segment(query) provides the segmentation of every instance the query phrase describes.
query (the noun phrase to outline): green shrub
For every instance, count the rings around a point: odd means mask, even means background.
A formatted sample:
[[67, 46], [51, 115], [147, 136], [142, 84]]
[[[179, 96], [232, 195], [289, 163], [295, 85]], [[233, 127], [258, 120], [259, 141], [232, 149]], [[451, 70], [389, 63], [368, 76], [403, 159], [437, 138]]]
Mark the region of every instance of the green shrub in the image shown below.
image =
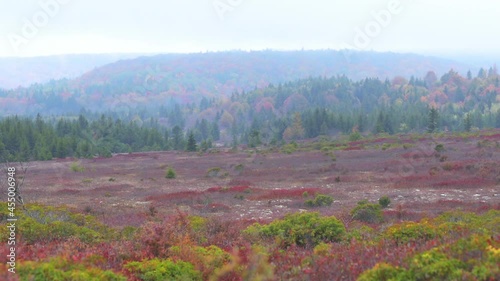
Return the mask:
[[331, 196], [320, 194], [318, 194], [314, 200], [307, 200], [305, 201], [305, 205], [308, 207], [318, 207], [329, 206], [333, 203], [333, 199]]
[[214, 167], [209, 169], [208, 169], [206, 173], [206, 176], [209, 177], [215, 177], [219, 176], [220, 171], [221, 173], [221, 168], [219, 167]]
[[92, 182], [93, 180], [90, 178], [86, 178], [82, 180], [82, 184], [83, 183], [87, 184]]
[[337, 219], [333, 216], [329, 217], [322, 217], [316, 212], [308, 212], [306, 213], [302, 213], [288, 214], [282, 219], [274, 221], [266, 225], [261, 225], [256, 223], [249, 227], [243, 232], [247, 235], [253, 236], [272, 237], [279, 238], [286, 247], [294, 244], [301, 246], [310, 245], [316, 245], [322, 242], [333, 242], [340, 241], [344, 236], [346, 231], [344, 225]]
[[439, 144], [435, 146], [435, 151], [439, 153], [444, 151], [445, 149], [444, 150], [444, 146], [443, 144]]
[[406, 280], [401, 278], [402, 272], [403, 274], [405, 270], [385, 263], [378, 263], [372, 268], [364, 272], [358, 277], [357, 281], [387, 281], [391, 280], [393, 281]]
[[418, 254], [408, 258], [404, 268], [396, 267], [384, 263], [375, 265], [373, 268], [366, 271], [360, 275], [358, 280], [365, 281], [381, 281], [392, 280], [397, 281], [416, 280], [437, 280], [497, 280], [500, 275], [500, 269], [498, 265], [500, 262], [500, 251], [498, 248], [498, 241], [493, 241], [489, 235], [473, 235], [466, 238], [461, 239], [449, 245], [440, 246]]
[[383, 208], [387, 208], [391, 202], [390, 198], [387, 196], [383, 196], [378, 200], [380, 201], [378, 201], [381, 207]]
[[351, 214], [353, 218], [353, 219], [365, 222], [372, 223], [379, 223], [383, 221], [383, 218], [381, 209], [382, 209], [380, 205], [378, 204], [373, 204], [369, 203], [366, 201], [360, 201], [362, 202], [358, 202], [358, 204], [355, 208], [351, 210]]
[[428, 220], [424, 220], [420, 222], [406, 222], [389, 227], [385, 232], [386, 237], [394, 241], [398, 244], [404, 244], [411, 241], [425, 240], [429, 240], [439, 236], [439, 229], [434, 226], [430, 224]]
[[171, 167], [170, 167], [166, 170], [166, 175], [164, 176], [168, 179], [174, 179], [176, 178], [176, 174], [175, 170]]
[[[106, 226], [97, 221], [95, 217], [88, 215], [73, 213], [62, 207], [57, 207], [45, 206], [33, 204], [25, 205], [26, 212], [18, 212], [18, 231], [22, 234], [21, 239], [28, 244], [32, 244], [38, 242], [48, 242], [58, 240], [65, 240], [71, 237], [76, 237], [86, 243], [95, 243], [115, 237], [116, 233], [113, 229]], [[7, 228], [1, 226], [0, 231], [0, 240], [6, 239], [8, 236]], [[3, 214], [7, 212], [5, 203], [5, 207], [0, 204], [0, 213]]]
[[194, 246], [185, 244], [178, 246], [174, 246], [169, 249], [169, 256], [175, 260], [182, 260], [191, 264], [196, 265], [196, 269], [201, 271], [204, 279], [211, 275], [218, 269], [222, 268], [226, 264], [230, 262], [231, 256], [226, 252], [217, 246], [213, 245], [206, 247]]
[[62, 258], [55, 258], [47, 262], [32, 262], [34, 261], [23, 262], [18, 269], [20, 280], [40, 280], [63, 281], [69, 280], [76, 281], [123, 281], [128, 280], [123, 276], [108, 270], [104, 271], [85, 261], [77, 263], [70, 262]]
[[71, 163], [70, 167], [71, 171], [76, 172], [84, 172], [85, 170], [85, 168], [81, 164], [77, 162], [72, 162], [74, 163]]
[[461, 280], [463, 272], [462, 268], [463, 266], [459, 260], [447, 257], [446, 255], [440, 252], [436, 247], [430, 250], [415, 256], [410, 265], [410, 271], [412, 279], [417, 280]]
[[235, 171], [240, 173], [244, 170], [244, 166], [243, 164], [239, 164], [235, 166], [234, 169]]
[[141, 262], [129, 262], [123, 267], [134, 277], [144, 281], [189, 281], [203, 280], [201, 272], [197, 271], [191, 263], [180, 261], [175, 262], [169, 259], [165, 260], [154, 259], [150, 260], [146, 260]]
[[361, 134], [357, 131], [353, 132], [349, 135], [349, 141], [357, 141], [361, 139], [362, 138]]
[[292, 154], [294, 152], [298, 149], [298, 145], [297, 143], [292, 141], [291, 143], [287, 144], [282, 147], [282, 152], [286, 154]]

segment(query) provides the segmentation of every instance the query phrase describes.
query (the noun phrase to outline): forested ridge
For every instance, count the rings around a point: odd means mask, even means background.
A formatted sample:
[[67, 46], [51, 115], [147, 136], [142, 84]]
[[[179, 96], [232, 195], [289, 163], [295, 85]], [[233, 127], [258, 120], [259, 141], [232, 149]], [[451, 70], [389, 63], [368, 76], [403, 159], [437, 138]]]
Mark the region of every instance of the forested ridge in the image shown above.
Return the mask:
[[[234, 91], [249, 91], [263, 88], [270, 84], [276, 84], [312, 77], [330, 77], [341, 73], [356, 81], [370, 77], [391, 78], [399, 75], [408, 79], [412, 76], [419, 77], [431, 70], [441, 75], [452, 68], [464, 75], [470, 67], [460, 63], [439, 58], [410, 54], [325, 50], [309, 51], [275, 51], [267, 50], [250, 52], [236, 51], [209, 53], [183, 54], [166, 54], [119, 61], [102, 66], [73, 79], [61, 79], [8, 90], [0, 90], [0, 115], [26, 115], [35, 116], [40, 112], [51, 115], [70, 114], [78, 113], [81, 108], [97, 112], [114, 111], [125, 112], [129, 109], [145, 108], [152, 109], [158, 104], [177, 103], [184, 105], [191, 103], [198, 103], [202, 97], [213, 98], [227, 97]], [[33, 72], [45, 68], [44, 77], [50, 75], [50, 65], [44, 60], [33, 59]], [[76, 56], [72, 61], [89, 62], [90, 58]], [[15, 69], [9, 73], [0, 75], [4, 80], [16, 73]], [[22, 81], [31, 81], [31, 72], [24, 71], [27, 77]], [[478, 69], [472, 69], [476, 74]]]
[[251, 147], [263, 145], [281, 145], [288, 141], [343, 134], [357, 133], [361, 135], [387, 133], [387, 134], [436, 132], [441, 131], [466, 131], [500, 127], [499, 78], [496, 67], [487, 70], [481, 69], [476, 76], [469, 73], [466, 78], [451, 70], [439, 78], [432, 71], [422, 78], [410, 78], [396, 77], [392, 79], [367, 78], [359, 81], [354, 81], [345, 76], [321, 77], [296, 80], [246, 92], [235, 91], [228, 97], [201, 98], [197, 103], [182, 104], [168, 101], [155, 107], [143, 108], [128, 108], [124, 111], [110, 111], [103, 114], [82, 109], [79, 115], [38, 115], [34, 117], [11, 116], [0, 119], [0, 150], [4, 159], [13, 160], [48, 160], [53, 158], [109, 156], [113, 153], [171, 150], [207, 150], [215, 144], [230, 146], [245, 144]]

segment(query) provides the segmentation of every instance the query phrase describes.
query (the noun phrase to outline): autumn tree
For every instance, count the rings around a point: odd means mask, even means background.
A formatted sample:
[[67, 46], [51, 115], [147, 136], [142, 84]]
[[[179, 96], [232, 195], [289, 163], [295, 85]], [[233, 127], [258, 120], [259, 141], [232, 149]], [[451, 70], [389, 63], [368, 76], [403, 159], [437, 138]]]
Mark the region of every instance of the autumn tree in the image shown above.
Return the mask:
[[286, 129], [284, 133], [283, 138], [289, 140], [294, 140], [299, 139], [304, 137], [305, 131], [302, 125], [302, 122], [300, 113], [296, 112], [293, 117], [293, 121], [291, 125]]

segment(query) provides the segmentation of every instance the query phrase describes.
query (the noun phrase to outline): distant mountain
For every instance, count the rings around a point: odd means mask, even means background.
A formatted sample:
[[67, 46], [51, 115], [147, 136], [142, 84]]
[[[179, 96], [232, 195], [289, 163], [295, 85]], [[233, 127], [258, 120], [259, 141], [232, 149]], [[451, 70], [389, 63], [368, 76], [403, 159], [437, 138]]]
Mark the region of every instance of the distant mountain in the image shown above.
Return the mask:
[[123, 59], [135, 58], [140, 55], [134, 54], [86, 54], [82, 55], [66, 55], [39, 57], [17, 58], [0, 58], [0, 88], [7, 89], [11, 89], [19, 87], [26, 87], [36, 83], [44, 83], [54, 79], [55, 80], [65, 78], [74, 78], [79, 76], [98, 67]]
[[[64, 79], [9, 91], [0, 91], [0, 104], [6, 104], [4, 114], [34, 114], [38, 112], [54, 114], [78, 112], [82, 107], [98, 112], [103, 111], [114, 110], [118, 107], [160, 105], [172, 101], [182, 104], [198, 103], [202, 97], [211, 98], [224, 96], [228, 97], [236, 91], [241, 92], [310, 77], [327, 77], [344, 75], [356, 81], [369, 77], [383, 80], [387, 78], [402, 77], [408, 79], [412, 76], [423, 78], [430, 70], [441, 76], [453, 69], [463, 75], [467, 72], [468, 66], [454, 61], [432, 57], [409, 54], [322, 50], [320, 51], [259, 51], [245, 52], [241, 51], [187, 54], [168, 54], [122, 60], [94, 69], [75, 79]], [[61, 59], [60, 64], [59, 75], [75, 73], [90, 65], [112, 58], [104, 56], [95, 58], [74, 56], [67, 60]], [[50, 70], [55, 71], [53, 66], [47, 65], [41, 57], [37, 65], [31, 61], [31, 72], [20, 67], [12, 73], [19, 73], [17, 79], [33, 80], [40, 69], [47, 68], [47, 78]]]
[[160, 92], [169, 90], [173, 88], [194, 91], [208, 92], [217, 95], [221, 93], [228, 94], [236, 89], [241, 90], [247, 90], [268, 85], [270, 83], [280, 83], [313, 76], [326, 76], [345, 75], [355, 81], [369, 77], [383, 79], [398, 76], [408, 78], [412, 76], [421, 77], [425, 76], [428, 71], [433, 71], [438, 75], [446, 73], [451, 69], [465, 74], [468, 69], [467, 65], [450, 60], [410, 54], [322, 50], [320, 51], [261, 51], [245, 52], [239, 51], [229, 52], [187, 54], [170, 54], [136, 58], [131, 60], [124, 60], [101, 67], [84, 75], [75, 82], [81, 87], [96, 86], [115, 89], [116, 84], [127, 84], [128, 88], [121, 90], [140, 90], [144, 86], [146, 91]]

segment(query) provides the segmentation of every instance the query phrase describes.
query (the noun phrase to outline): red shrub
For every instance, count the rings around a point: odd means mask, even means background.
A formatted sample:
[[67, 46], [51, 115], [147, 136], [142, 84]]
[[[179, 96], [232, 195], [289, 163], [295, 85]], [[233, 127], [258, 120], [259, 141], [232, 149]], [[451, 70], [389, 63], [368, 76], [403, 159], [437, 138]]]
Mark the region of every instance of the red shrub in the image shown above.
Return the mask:
[[321, 190], [320, 188], [296, 188], [292, 189], [278, 189], [270, 190], [261, 195], [254, 196], [248, 199], [255, 200], [266, 200], [270, 199], [289, 198], [295, 198], [302, 197], [305, 191], [306, 192], [307, 192], [309, 196], [313, 196]]
[[456, 180], [449, 180], [443, 181], [433, 184], [434, 186], [439, 187], [474, 187], [487, 185], [493, 183], [492, 181], [480, 178], [474, 177], [473, 178], [469, 178]]
[[222, 187], [218, 186], [216, 187], [212, 187], [207, 189], [206, 191], [209, 192], [220, 192], [224, 189]]
[[204, 205], [199, 205], [201, 204], [195, 205], [192, 207], [195, 209], [204, 212], [225, 212], [230, 210], [232, 208], [222, 203], [210, 203], [212, 204]]
[[202, 194], [198, 191], [182, 191], [180, 192], [163, 194], [159, 195], [154, 195], [146, 197], [146, 199], [144, 200], [151, 201], [166, 201], [170, 200], [187, 199], [191, 199], [196, 196]]
[[214, 187], [207, 189], [207, 192], [222, 192], [226, 193], [233, 192], [244, 192], [250, 189], [250, 187], [248, 186], [243, 185], [239, 186], [233, 186], [228, 188], [220, 187]]

